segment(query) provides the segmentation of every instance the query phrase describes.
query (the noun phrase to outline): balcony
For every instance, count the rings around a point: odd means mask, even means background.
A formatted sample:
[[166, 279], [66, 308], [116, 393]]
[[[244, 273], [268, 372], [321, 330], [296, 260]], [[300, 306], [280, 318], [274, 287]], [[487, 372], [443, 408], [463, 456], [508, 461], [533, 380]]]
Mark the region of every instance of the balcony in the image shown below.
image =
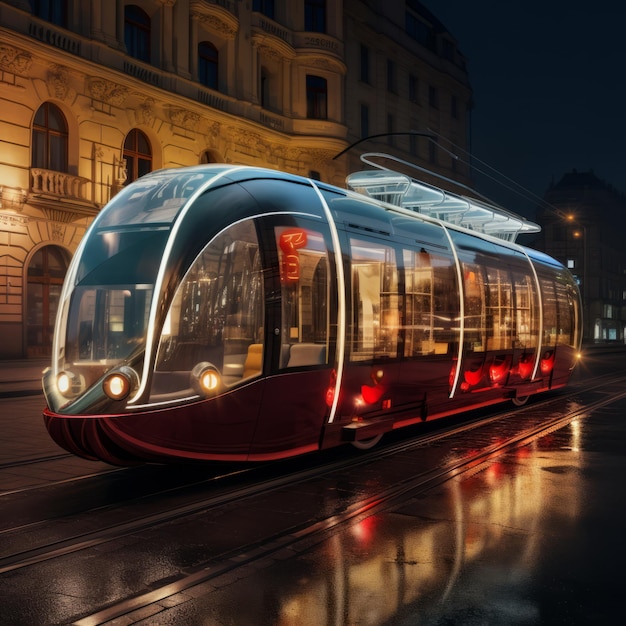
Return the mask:
[[89, 180], [85, 178], [66, 173], [38, 168], [31, 168], [30, 173], [31, 179], [30, 192], [28, 198], [29, 203], [43, 210], [47, 217], [52, 220], [67, 223], [83, 217], [94, 217], [99, 209], [94, 202], [87, 198], [85, 190]]

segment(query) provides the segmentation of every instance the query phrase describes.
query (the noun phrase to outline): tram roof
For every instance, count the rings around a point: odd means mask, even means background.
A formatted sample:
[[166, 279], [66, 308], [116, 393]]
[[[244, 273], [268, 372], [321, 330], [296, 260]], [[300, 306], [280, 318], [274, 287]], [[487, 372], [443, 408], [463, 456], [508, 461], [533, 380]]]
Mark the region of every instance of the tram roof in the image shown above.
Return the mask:
[[519, 234], [540, 232], [540, 226], [502, 207], [462, 195], [455, 194], [437, 187], [415, 179], [405, 174], [388, 169], [382, 168], [356, 172], [347, 176], [346, 183], [351, 189], [379, 201], [416, 212], [458, 226], [483, 234], [513, 242]]

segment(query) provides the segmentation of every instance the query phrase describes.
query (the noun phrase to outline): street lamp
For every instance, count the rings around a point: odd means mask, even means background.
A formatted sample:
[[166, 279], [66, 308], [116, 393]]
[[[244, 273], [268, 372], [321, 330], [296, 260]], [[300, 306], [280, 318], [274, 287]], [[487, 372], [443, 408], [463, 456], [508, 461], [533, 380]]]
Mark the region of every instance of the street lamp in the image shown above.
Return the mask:
[[583, 328], [587, 328], [587, 333], [583, 332], [587, 337], [591, 338], [590, 332], [591, 328], [588, 324], [588, 317], [587, 313], [588, 309], [587, 302], [589, 291], [587, 287], [587, 274], [588, 270], [587, 253], [588, 238], [586, 225], [579, 222], [576, 218], [576, 214], [570, 213], [566, 215], [567, 221], [574, 225], [576, 229], [572, 233], [574, 238], [578, 240], [582, 240], [582, 272], [581, 293], [583, 320]]

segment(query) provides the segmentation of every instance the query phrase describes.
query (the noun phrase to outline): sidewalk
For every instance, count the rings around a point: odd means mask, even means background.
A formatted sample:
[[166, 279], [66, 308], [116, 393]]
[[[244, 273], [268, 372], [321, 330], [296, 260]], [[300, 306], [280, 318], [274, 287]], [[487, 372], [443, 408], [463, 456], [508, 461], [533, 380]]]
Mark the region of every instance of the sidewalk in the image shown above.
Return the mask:
[[37, 395], [42, 393], [42, 373], [44, 369], [50, 365], [50, 358], [38, 358], [36, 359], [4, 360], [0, 360], [0, 398], [5, 398]]

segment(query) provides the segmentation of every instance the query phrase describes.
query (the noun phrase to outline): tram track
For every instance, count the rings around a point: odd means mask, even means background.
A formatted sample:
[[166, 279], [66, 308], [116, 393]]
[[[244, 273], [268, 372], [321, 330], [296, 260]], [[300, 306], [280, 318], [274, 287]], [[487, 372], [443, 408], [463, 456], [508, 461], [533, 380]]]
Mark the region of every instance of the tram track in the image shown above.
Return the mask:
[[[91, 626], [104, 623], [166, 600], [174, 595], [232, 573], [237, 569], [259, 563], [284, 550], [299, 551], [301, 544], [319, 543], [348, 524], [354, 524], [369, 516], [389, 510], [402, 503], [409, 497], [417, 497], [435, 487], [464, 474], [477, 472], [510, 450], [521, 447], [601, 408], [626, 398], [626, 390], [619, 393], [607, 395], [586, 405], [529, 428], [525, 428], [515, 434], [481, 449], [473, 455], [454, 460], [444, 465], [417, 474], [348, 505], [342, 512], [318, 519], [301, 527], [287, 528], [282, 532], [258, 542], [242, 546], [231, 552], [219, 555], [219, 560], [211, 560], [172, 580], [145, 593], [130, 597], [75, 621], [78, 626]], [[480, 427], [497, 419], [493, 417], [473, 426]], [[421, 440], [411, 447], [427, 445], [427, 441]], [[434, 435], [430, 441], [441, 439], [442, 435]], [[468, 428], [453, 429], [457, 434]], [[387, 455], [391, 451], [385, 450], [381, 456]], [[443, 437], [451, 436], [453, 432], [448, 432]], [[374, 454], [377, 460], [382, 454]]]
[[[0, 556], [0, 575], [9, 572], [106, 543], [135, 532], [169, 522], [232, 502], [339, 471], [366, 465], [403, 452], [409, 452], [490, 424], [521, 416], [526, 413], [544, 410], [564, 398], [616, 384], [623, 376], [605, 375], [555, 397], [543, 398], [529, 405], [446, 426], [433, 432], [399, 440], [361, 454], [328, 462], [316, 463], [304, 470], [282, 472], [282, 468], [292, 466], [294, 461], [290, 459], [275, 463], [271, 466], [279, 476], [267, 479], [263, 477], [269, 465], [246, 466], [198, 480], [144, 494], [133, 504], [145, 509], [148, 502], [158, 502], [167, 495], [175, 495], [179, 492], [211, 486], [219, 489], [228, 480], [245, 477], [251, 483], [243, 487], [226, 488], [225, 492], [208, 498], [202, 497], [192, 502], [147, 515], [139, 513], [121, 523], [104, 524], [96, 530], [67, 537], [58, 537], [37, 547]], [[31, 533], [38, 528], [45, 527], [48, 535], [55, 533], [49, 529], [55, 520], [47, 518], [13, 527], [0, 529], [0, 536], [9, 537], [13, 534], [27, 531]], [[108, 474], [131, 472], [139, 468], [112, 468], [107, 472], [88, 474], [49, 483], [46, 487], [65, 485]], [[113, 502], [109, 505], [83, 511], [82, 515], [97, 512], [103, 518], [114, 514], [119, 506], [129, 507], [128, 503]], [[50, 456], [31, 460], [32, 464], [49, 461]], [[19, 492], [7, 492], [0, 495], [0, 503], [4, 496], [14, 495]], [[66, 525], [61, 515], [61, 526]], [[598, 406], [603, 406], [603, 401], [599, 401]], [[61, 458], [67, 455], [57, 455]]]
[[[217, 495], [201, 497], [174, 507], [161, 504], [161, 510], [143, 515], [141, 509], [149, 498], [157, 508], [167, 490], [158, 491], [138, 502], [131, 503], [138, 507], [133, 511], [124, 503], [82, 512], [82, 516], [96, 517], [104, 522], [95, 530], [50, 539], [50, 520], [43, 520], [26, 526], [4, 529], [4, 545], [14, 544], [17, 536], [27, 534], [32, 546], [41, 532], [38, 546], [25, 550], [17, 550], [0, 558], [0, 574], [17, 574], [47, 562], [75, 557], [124, 538], [234, 505], [245, 507], [246, 502], [283, 488], [305, 483], [342, 471], [356, 472], [357, 468], [404, 454], [415, 456], [415, 451], [494, 423], [511, 424], [535, 413], [548, 413], [557, 405], [584, 393], [601, 394], [597, 400], [548, 420], [538, 417], [535, 424], [493, 444], [485, 445], [472, 455], [437, 468], [411, 475], [409, 479], [373, 492], [326, 515], [288, 527], [272, 536], [228, 550], [192, 568], [185, 568], [182, 575], [167, 579], [164, 585], [154, 584], [149, 593], [137, 593], [79, 620], [80, 624], [101, 623], [148, 605], [160, 602], [173, 594], [214, 579], [246, 564], [258, 562], [283, 549], [294, 548], [308, 541], [321, 541], [328, 533], [337, 532], [345, 525], [391, 507], [409, 494], [416, 494], [470, 470], [477, 471], [483, 465], [513, 446], [520, 446], [596, 409], [626, 397], [626, 392], [615, 393], [616, 388], [623, 389], [623, 376], [609, 375], [589, 381], [550, 398], [544, 398], [527, 406], [452, 425], [420, 437], [405, 438], [369, 452], [273, 477], [269, 479], [260, 479], [259, 467], [252, 467], [236, 476], [254, 480], [252, 484], [231, 488]], [[227, 474], [194, 482], [199, 487], [226, 482]], [[121, 507], [124, 511], [124, 522], [114, 521]], [[168, 490], [172, 494], [190, 484]], [[66, 520], [61, 520], [61, 526], [66, 526]]]

